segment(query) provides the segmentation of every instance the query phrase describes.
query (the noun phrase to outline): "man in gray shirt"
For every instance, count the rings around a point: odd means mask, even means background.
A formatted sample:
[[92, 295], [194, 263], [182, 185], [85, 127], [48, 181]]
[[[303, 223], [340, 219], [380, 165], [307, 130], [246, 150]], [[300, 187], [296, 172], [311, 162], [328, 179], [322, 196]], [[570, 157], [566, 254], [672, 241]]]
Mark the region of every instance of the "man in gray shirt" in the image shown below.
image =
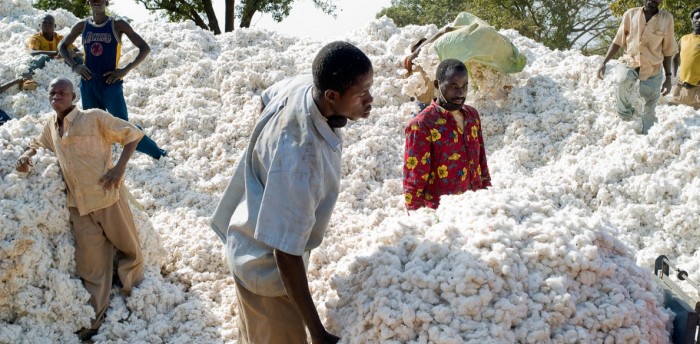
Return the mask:
[[229, 268], [234, 276], [238, 300], [240, 343], [307, 343], [306, 326], [314, 343], [336, 343], [340, 338], [329, 333], [321, 321], [310, 293], [306, 274], [309, 252], [321, 244], [339, 193], [342, 140], [339, 129], [349, 120], [369, 117], [373, 98], [369, 92], [373, 82], [373, 68], [367, 56], [352, 44], [335, 41], [322, 48], [312, 63], [312, 75], [304, 75], [281, 81], [263, 92], [263, 112], [250, 137], [250, 141], [212, 218], [212, 228], [224, 242]]

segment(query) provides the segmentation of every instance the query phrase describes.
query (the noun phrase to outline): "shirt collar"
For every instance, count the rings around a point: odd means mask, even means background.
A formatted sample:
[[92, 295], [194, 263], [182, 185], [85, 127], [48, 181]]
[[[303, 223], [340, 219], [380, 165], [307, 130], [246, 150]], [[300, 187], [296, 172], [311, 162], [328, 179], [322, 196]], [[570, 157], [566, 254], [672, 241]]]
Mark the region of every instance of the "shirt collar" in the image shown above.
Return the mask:
[[341, 148], [342, 142], [340, 138], [328, 124], [326, 118], [321, 113], [313, 99], [313, 87], [309, 87], [306, 93], [305, 102], [306, 102], [305, 107], [309, 109], [309, 113], [316, 128], [320, 134], [335, 152]]
[[[72, 111], [64, 118], [64, 122], [71, 123], [72, 123], [79, 112], [79, 108], [76, 106], [75, 105]], [[58, 125], [58, 121], [57, 123], [58, 118], [57, 114], [54, 113], [53, 118], [54, 116], [54, 124], [57, 125]]]
[[[431, 105], [433, 105], [436, 109], [439, 114], [444, 115], [451, 115], [449, 111], [442, 107], [434, 100], [432, 100]], [[465, 113], [467, 112], [466, 105], [464, 103], [460, 109], [461, 112]]]

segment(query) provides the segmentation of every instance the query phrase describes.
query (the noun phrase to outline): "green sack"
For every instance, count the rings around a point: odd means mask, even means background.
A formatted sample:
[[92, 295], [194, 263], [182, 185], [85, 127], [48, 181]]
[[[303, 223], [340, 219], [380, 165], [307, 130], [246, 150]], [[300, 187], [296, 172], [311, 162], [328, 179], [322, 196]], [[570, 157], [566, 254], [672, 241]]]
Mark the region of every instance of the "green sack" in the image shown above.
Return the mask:
[[457, 59], [465, 63], [472, 62], [487, 66], [504, 73], [517, 73], [524, 69], [526, 62], [526, 57], [520, 53], [510, 40], [496, 31], [494, 27], [470, 13], [461, 12], [452, 24], [454, 30], [444, 34], [433, 43], [433, 47], [437, 53], [440, 61], [451, 58]]

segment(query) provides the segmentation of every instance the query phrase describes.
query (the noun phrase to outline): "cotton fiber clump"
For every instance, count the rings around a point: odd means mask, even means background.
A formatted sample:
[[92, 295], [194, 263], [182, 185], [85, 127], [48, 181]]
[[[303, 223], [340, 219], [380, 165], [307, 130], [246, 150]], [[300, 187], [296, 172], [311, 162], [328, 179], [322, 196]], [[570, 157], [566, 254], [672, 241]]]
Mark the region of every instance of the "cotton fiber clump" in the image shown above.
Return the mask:
[[[460, 343], [473, 340], [486, 343], [667, 342], [670, 313], [664, 310], [650, 272], [657, 256], [664, 254], [700, 282], [700, 245], [696, 225], [700, 219], [700, 114], [685, 106], [658, 105], [659, 121], [646, 137], [639, 135], [640, 121], [622, 122], [614, 113], [614, 61], [604, 81], [594, 76], [602, 57], [586, 57], [575, 51], [553, 51], [512, 31], [503, 31], [529, 60], [523, 72], [504, 78], [484, 72], [480, 89], [470, 91], [469, 103], [480, 109], [488, 159], [494, 185], [492, 189], [445, 198], [441, 209], [406, 213], [402, 191], [403, 128], [417, 109], [405, 93], [416, 83], [402, 79], [402, 60], [411, 41], [437, 32], [436, 26], [398, 28], [383, 17], [343, 37], [367, 53], [374, 65], [373, 107], [370, 119], [351, 123], [343, 130], [342, 190], [324, 243], [310, 255], [309, 285], [324, 323], [346, 343]], [[314, 55], [327, 42], [300, 39], [262, 30], [242, 29], [216, 36], [188, 23], [145, 22], [131, 25], [153, 48], [147, 59], [123, 79], [130, 119], [170, 153], [161, 162], [136, 152], [127, 169], [126, 182], [146, 261], [144, 282], [124, 301], [114, 287], [110, 307], [95, 342], [194, 343], [235, 342], [237, 338], [234, 282], [224, 262], [223, 246], [207, 224], [242, 152], [260, 111], [260, 93], [275, 82], [310, 70]], [[0, 343], [77, 343], [73, 332], [90, 323], [89, 297], [75, 273], [74, 246], [65, 201], [65, 185], [53, 153], [41, 151], [35, 156], [32, 174], [15, 173], [13, 164], [50, 115], [46, 87], [55, 76], [67, 76], [77, 84], [79, 79], [62, 61], [52, 61], [35, 73], [38, 90], [19, 92], [16, 87], [0, 96], [0, 107], [15, 118], [0, 129]], [[12, 0], [0, 2], [0, 80], [7, 81], [21, 74], [30, 58], [24, 47], [45, 12], [34, 10], [29, 0]], [[66, 34], [77, 18], [64, 11], [55, 11], [59, 32]], [[125, 39], [122, 63], [132, 62], [138, 51]]]

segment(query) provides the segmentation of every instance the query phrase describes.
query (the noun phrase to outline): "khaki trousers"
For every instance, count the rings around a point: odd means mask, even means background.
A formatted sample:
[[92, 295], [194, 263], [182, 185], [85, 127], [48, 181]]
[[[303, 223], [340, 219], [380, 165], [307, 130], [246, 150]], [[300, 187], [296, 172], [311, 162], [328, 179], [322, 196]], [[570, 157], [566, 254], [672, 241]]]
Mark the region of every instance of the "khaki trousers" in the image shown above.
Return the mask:
[[109, 299], [112, 283], [114, 254], [116, 249], [118, 256], [118, 274], [123, 287], [120, 291], [123, 295], [128, 296], [133, 288], [140, 282], [143, 276], [143, 260], [137, 231], [135, 227], [131, 211], [122, 196], [116, 203], [108, 207], [94, 211], [81, 217], [76, 207], [69, 207], [71, 221], [76, 245], [75, 256], [77, 272], [91, 296], [90, 301], [97, 315], [90, 328], [98, 329], [103, 322], [105, 313], [109, 305]]
[[307, 344], [307, 338], [306, 329], [301, 315], [297, 307], [287, 296], [275, 297], [265, 297], [253, 293], [236, 282], [236, 289], [238, 300], [239, 326], [239, 344]]
[[687, 105], [692, 107], [696, 110], [700, 109], [700, 85], [693, 88], [686, 88], [682, 86], [678, 85], [674, 85], [672, 89], [670, 104], [680, 104]]

